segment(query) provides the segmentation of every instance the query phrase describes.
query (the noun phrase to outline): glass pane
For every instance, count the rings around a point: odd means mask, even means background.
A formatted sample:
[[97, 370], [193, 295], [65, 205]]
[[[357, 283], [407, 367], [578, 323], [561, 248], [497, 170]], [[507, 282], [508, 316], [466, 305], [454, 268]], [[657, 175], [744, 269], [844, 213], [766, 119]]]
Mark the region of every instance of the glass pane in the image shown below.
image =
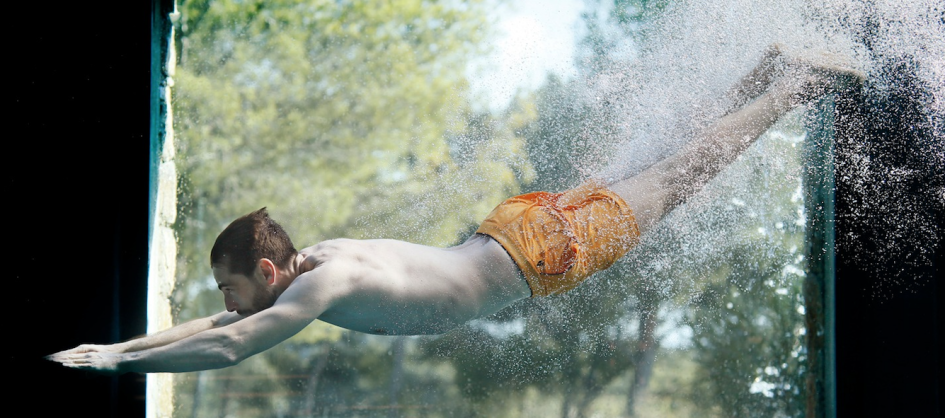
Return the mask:
[[[802, 45], [818, 35], [796, 3], [756, 12], [665, 1], [561, 2], [550, 8], [544, 2], [442, 1], [277, 1], [263, 3], [234, 1], [179, 1], [178, 52], [173, 108], [178, 150], [178, 280], [173, 300], [177, 323], [223, 311], [222, 298], [209, 269], [209, 251], [217, 234], [235, 218], [265, 205], [301, 248], [330, 238], [389, 238], [436, 246], [461, 244], [496, 204], [515, 194], [538, 190], [563, 191], [589, 178], [631, 176], [680, 149], [698, 129], [719, 118], [732, 104], [724, 92], [756, 63], [767, 45], [778, 39]], [[438, 336], [390, 337], [361, 334], [318, 322], [278, 346], [230, 368], [174, 376], [175, 416], [627, 416], [801, 416], [804, 410], [807, 363], [802, 286], [806, 271], [801, 149], [806, 137], [803, 109], [786, 116], [692, 200], [672, 213], [620, 262], [565, 295], [524, 300], [496, 314]]]

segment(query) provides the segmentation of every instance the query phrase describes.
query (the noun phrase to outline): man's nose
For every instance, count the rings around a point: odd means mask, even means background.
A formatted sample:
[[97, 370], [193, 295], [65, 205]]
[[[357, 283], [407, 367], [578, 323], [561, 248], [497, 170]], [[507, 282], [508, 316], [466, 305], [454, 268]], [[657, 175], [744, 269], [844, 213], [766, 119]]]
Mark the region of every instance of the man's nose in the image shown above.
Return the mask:
[[225, 295], [224, 299], [226, 310], [229, 312], [233, 312], [237, 309], [237, 305], [235, 301], [229, 295]]

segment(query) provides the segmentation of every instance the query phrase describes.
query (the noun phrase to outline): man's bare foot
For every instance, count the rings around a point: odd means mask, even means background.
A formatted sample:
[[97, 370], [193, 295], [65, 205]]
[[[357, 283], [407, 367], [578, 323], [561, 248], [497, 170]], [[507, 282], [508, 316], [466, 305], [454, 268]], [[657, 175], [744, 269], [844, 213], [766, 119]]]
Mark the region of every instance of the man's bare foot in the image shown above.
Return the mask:
[[786, 68], [784, 76], [777, 83], [777, 87], [785, 89], [791, 93], [797, 105], [808, 103], [827, 94], [854, 89], [860, 87], [866, 79], [865, 73], [854, 68], [853, 61], [841, 55], [826, 53], [808, 53], [786, 57]]
[[786, 48], [783, 44], [775, 43], [768, 46], [763, 54], [759, 67], [763, 67], [780, 66], [784, 64], [782, 58], [784, 58]]
[[771, 83], [784, 73], [786, 66], [786, 62], [784, 52], [785, 48], [782, 44], [776, 43], [767, 47], [759, 63], [735, 85], [726, 93], [731, 104], [728, 113], [744, 105], [760, 95], [770, 87]]

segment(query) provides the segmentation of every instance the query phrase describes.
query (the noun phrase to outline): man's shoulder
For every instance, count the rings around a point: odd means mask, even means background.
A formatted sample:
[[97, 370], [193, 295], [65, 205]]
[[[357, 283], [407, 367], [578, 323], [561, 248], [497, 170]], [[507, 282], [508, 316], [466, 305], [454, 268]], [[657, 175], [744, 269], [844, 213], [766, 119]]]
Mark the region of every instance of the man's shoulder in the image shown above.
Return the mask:
[[302, 259], [300, 266], [300, 274], [309, 271], [328, 265], [338, 266], [357, 260], [365, 254], [373, 251], [371, 241], [342, 238], [337, 238], [320, 242], [298, 252]]

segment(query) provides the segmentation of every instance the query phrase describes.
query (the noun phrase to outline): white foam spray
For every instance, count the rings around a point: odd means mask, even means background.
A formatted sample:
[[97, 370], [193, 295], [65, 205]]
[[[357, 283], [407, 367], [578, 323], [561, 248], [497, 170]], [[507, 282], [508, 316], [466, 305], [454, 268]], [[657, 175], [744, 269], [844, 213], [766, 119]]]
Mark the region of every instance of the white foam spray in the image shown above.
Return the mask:
[[[915, 95], [921, 96], [927, 122], [921, 128], [931, 132], [932, 140], [920, 145], [927, 149], [909, 151], [930, 158], [929, 167], [945, 167], [945, 135], [942, 131], [942, 117], [945, 113], [945, 6], [936, 0], [882, 1], [865, 2], [844, 0], [817, 1], [791, 0], [776, 2], [750, 0], [672, 2], [642, 32], [635, 58], [617, 61], [589, 79], [585, 100], [620, 104], [617, 120], [599, 122], [619, 126], [610, 145], [613, 155], [599, 172], [588, 175], [606, 178], [621, 178], [638, 172], [673, 153], [693, 138], [686, 133], [712, 122], [729, 106], [723, 93], [758, 62], [766, 47], [776, 42], [785, 46], [789, 54], [807, 55], [827, 53], [846, 57], [853, 66], [867, 73], [874, 97], [896, 86], [888, 70], [891, 61], [912, 64], [921, 84]], [[737, 186], [749, 173], [726, 173], [725, 185], [712, 186], [668, 218], [661, 233], [687, 236], [685, 255], [667, 260], [668, 264], [683, 263], [698, 271], [700, 261], [725, 248], [737, 220], [706, 206], [713, 197], [730, 192], [746, 204], [741, 213], [770, 214], [764, 190], [755, 190], [763, 195], [742, 195]], [[894, 224], [880, 255], [873, 254], [882, 261], [908, 256], [920, 263], [929, 263], [934, 255], [934, 242], [941, 241], [933, 220], [912, 215], [913, 208], [902, 199], [872, 203]], [[900, 167], [866, 162], [854, 168], [862, 171], [853, 187], [866, 195], [880, 181], [891, 196], [906, 193], [907, 182], [900, 181], [909, 174]], [[915, 289], [892, 271], [887, 286], [878, 285], [877, 296], [892, 289]], [[695, 224], [720, 226], [711, 233], [694, 237]], [[599, 155], [592, 153], [582, 161], [576, 161], [575, 166], [594, 166]], [[945, 205], [945, 190], [928, 190], [928, 195]], [[776, 155], [761, 155], [763, 165], [783, 164]], [[659, 249], [646, 250], [650, 257]]]

